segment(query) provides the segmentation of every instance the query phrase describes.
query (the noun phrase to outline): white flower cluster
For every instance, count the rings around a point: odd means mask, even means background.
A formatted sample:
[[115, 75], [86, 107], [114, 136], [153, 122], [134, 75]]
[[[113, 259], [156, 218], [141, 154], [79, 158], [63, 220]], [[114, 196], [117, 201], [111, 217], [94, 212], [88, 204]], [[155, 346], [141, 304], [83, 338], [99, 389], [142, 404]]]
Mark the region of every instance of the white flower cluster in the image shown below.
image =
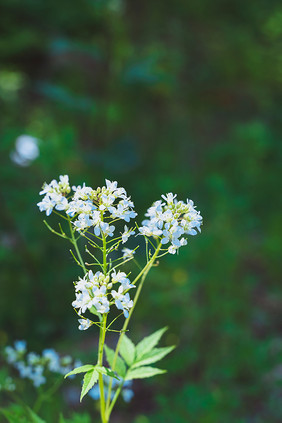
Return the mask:
[[170, 244], [167, 251], [171, 254], [175, 254], [180, 247], [187, 244], [187, 241], [184, 235], [196, 235], [197, 233], [196, 229], [200, 232], [200, 227], [202, 223], [202, 217], [199, 211], [196, 211], [193, 201], [187, 199], [186, 203], [182, 201], [177, 201], [176, 195], [172, 193], [165, 194], [167, 195], [162, 195], [163, 201], [161, 200], [154, 202], [145, 215], [148, 219], [142, 222], [143, 226], [139, 228], [140, 234], [147, 236], [152, 236], [156, 238], [160, 238], [162, 244]]
[[[116, 181], [112, 182], [106, 179], [106, 186], [100, 187], [94, 189], [85, 185], [72, 187], [73, 194], [68, 196], [71, 191], [68, 175], [59, 176], [59, 183], [55, 179], [49, 184], [45, 184], [40, 194], [45, 196], [42, 201], [37, 204], [41, 212], [45, 211], [48, 217], [53, 210], [64, 211], [72, 220], [74, 226], [77, 231], [84, 231], [93, 226], [95, 235], [113, 236], [115, 226], [105, 221], [105, 219], [115, 220], [120, 219], [128, 222], [138, 214], [133, 210], [134, 204], [128, 196], [124, 188], [118, 187]], [[122, 238], [123, 243], [134, 233], [125, 226], [125, 231]]]
[[37, 204], [40, 210], [41, 211], [45, 211], [47, 216], [51, 214], [54, 208], [59, 211], [67, 210], [68, 206], [68, 202], [66, 196], [71, 191], [69, 183], [69, 179], [67, 175], [61, 176], [59, 178], [59, 182], [53, 179], [49, 185], [45, 183], [42, 189], [39, 194], [41, 195], [45, 195], [42, 201]]
[[[85, 276], [75, 283], [76, 298], [72, 305], [73, 307], [78, 309], [79, 314], [85, 313], [86, 310], [94, 307], [100, 314], [108, 313], [111, 305], [115, 303], [116, 307], [123, 311], [125, 317], [128, 317], [130, 308], [133, 306], [133, 302], [130, 298], [128, 290], [135, 287], [129, 280], [124, 272], [112, 270], [111, 274], [105, 275], [99, 271], [94, 274], [91, 269]], [[92, 324], [90, 320], [82, 318], [84, 319], [78, 319], [80, 324], [79, 329], [84, 330], [88, 329]], [[111, 289], [116, 282], [120, 284], [117, 291]]]
[[77, 361], [74, 364], [72, 357], [68, 356], [60, 357], [54, 349], [47, 349], [43, 350], [42, 355], [37, 354], [33, 352], [27, 352], [26, 343], [25, 341], [15, 341], [14, 347], [8, 346], [5, 349], [5, 355], [8, 363], [14, 366], [20, 372], [20, 377], [28, 379], [32, 381], [34, 386], [38, 387], [46, 383], [46, 375], [48, 372], [61, 374], [65, 374], [72, 370], [73, 368], [81, 365], [81, 362]]

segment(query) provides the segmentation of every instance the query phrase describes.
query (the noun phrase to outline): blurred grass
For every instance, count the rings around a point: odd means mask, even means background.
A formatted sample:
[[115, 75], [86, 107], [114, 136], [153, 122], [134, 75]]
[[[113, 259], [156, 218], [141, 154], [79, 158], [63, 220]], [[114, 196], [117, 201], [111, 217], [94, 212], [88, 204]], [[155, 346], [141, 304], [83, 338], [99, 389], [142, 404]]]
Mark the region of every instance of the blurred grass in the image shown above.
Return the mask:
[[[170, 373], [153, 381], [136, 384], [136, 396], [131, 405], [117, 412], [117, 420], [139, 423], [151, 422], [240, 423], [280, 422], [282, 418], [281, 399], [281, 286], [281, 197], [279, 183], [281, 179], [282, 9], [278, 1], [229, 2], [202, 0], [197, 2], [169, 1], [144, 2], [115, 0], [99, 1], [84, 0], [79, 3], [1, 0], [0, 81], [1, 135], [0, 151], [1, 175], [1, 210], [0, 255], [1, 259], [0, 344], [25, 337], [33, 349], [53, 346], [77, 354], [82, 347], [87, 358], [91, 355], [96, 343], [89, 333], [78, 333], [75, 315], [70, 306], [73, 296], [72, 281], [76, 279], [78, 270], [67, 250], [68, 246], [47, 232], [36, 206], [40, 185], [67, 172], [74, 184], [85, 182], [93, 186], [102, 185], [104, 177], [117, 180], [132, 196], [141, 217], [148, 206], [164, 192], [175, 191], [181, 198], [192, 197], [204, 217], [203, 233], [191, 241], [178, 257], [168, 257], [151, 273], [131, 327], [135, 340], [167, 323], [170, 327], [166, 343], [178, 343], [178, 349], [165, 361]], [[40, 156], [28, 167], [16, 166], [10, 158], [17, 136], [27, 134], [39, 139]]]

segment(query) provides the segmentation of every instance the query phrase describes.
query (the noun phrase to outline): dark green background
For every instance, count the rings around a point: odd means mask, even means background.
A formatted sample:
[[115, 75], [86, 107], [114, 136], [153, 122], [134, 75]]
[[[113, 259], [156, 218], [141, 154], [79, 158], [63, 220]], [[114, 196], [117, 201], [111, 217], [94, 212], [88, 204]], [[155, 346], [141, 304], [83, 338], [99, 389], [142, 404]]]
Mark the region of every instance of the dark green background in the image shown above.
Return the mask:
[[[178, 348], [161, 364], [170, 370], [167, 375], [135, 384], [136, 395], [129, 407], [118, 406], [113, 421], [144, 423], [277, 423], [282, 421], [282, 326], [281, 321], [282, 297], [280, 263], [281, 218], [282, 8], [280, 0], [232, 1], [206, 0], [191, 1], [55, 0], [1, 0], [0, 28], [1, 188], [1, 294], [0, 299], [1, 345], [25, 338], [32, 349], [39, 351], [46, 347], [56, 347], [61, 353], [68, 352], [86, 359], [95, 354], [97, 335], [94, 331], [78, 332], [75, 314], [70, 305], [74, 295], [72, 285], [79, 272], [68, 251], [68, 244], [48, 232], [36, 207], [41, 184], [67, 172], [74, 184], [85, 182], [94, 187], [103, 184], [104, 177], [117, 181], [131, 194], [141, 217], [147, 207], [163, 193], [174, 191], [182, 198], [193, 198], [204, 218], [202, 235], [192, 238], [179, 255], [164, 258], [160, 266], [151, 272], [132, 324], [132, 338], [137, 342], [143, 335], [167, 324], [170, 328], [163, 344], [177, 343]], [[16, 139], [22, 133], [40, 138], [40, 156], [28, 167], [17, 166], [9, 159]], [[88, 411], [93, 407], [89, 398], [76, 410]], [[52, 421], [56, 421], [59, 412], [54, 402]]]

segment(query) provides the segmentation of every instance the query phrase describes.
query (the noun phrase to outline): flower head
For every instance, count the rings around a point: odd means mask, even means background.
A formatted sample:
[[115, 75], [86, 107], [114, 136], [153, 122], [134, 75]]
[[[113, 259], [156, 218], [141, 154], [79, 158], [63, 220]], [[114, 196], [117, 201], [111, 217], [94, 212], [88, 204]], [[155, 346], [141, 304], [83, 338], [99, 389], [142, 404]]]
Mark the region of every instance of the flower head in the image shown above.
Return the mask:
[[[75, 299], [72, 303], [72, 306], [78, 310], [79, 315], [85, 313], [87, 309], [89, 310], [94, 306], [97, 312], [103, 314], [107, 314], [110, 310], [110, 306], [114, 303], [118, 309], [123, 310], [125, 317], [128, 317], [128, 312], [133, 305], [133, 301], [131, 300], [128, 292], [127, 291], [136, 287], [131, 282], [124, 272], [114, 270], [109, 274], [106, 275], [99, 271], [94, 274], [90, 269], [84, 277], [75, 282]], [[86, 330], [91, 326], [92, 322], [85, 318], [79, 319], [79, 330]], [[119, 284], [118, 291], [111, 290], [113, 284]], [[108, 298], [111, 294], [112, 301]]]
[[[42, 190], [40, 191], [40, 195], [44, 195], [43, 199], [37, 204], [41, 212], [44, 211], [48, 217], [54, 209], [60, 212], [65, 212], [70, 219], [73, 225], [76, 230], [83, 233], [91, 228], [94, 230], [94, 234], [98, 237], [101, 235], [107, 237], [112, 237], [116, 227], [110, 223], [105, 221], [105, 219], [115, 220], [120, 219], [128, 222], [138, 214], [134, 210], [134, 204], [127, 195], [126, 190], [122, 187], [118, 187], [117, 182], [112, 182], [106, 179], [106, 185], [95, 189], [85, 185], [72, 186], [72, 194], [67, 175], [60, 175], [59, 181], [53, 179], [49, 184], [45, 183]], [[126, 229], [122, 236], [122, 242], [125, 242], [134, 232]]]
[[134, 258], [135, 250], [134, 250], [127, 248], [123, 248], [122, 251], [123, 255], [123, 259], [126, 260], [132, 259]]
[[139, 230], [142, 235], [148, 236], [152, 236], [155, 238], [159, 238], [162, 244], [165, 245], [170, 244], [167, 246], [169, 254], [175, 254], [180, 247], [187, 244], [187, 240], [182, 235], [197, 235], [197, 229], [200, 233], [200, 227], [202, 223], [202, 217], [199, 211], [196, 211], [193, 201], [187, 199], [186, 203], [182, 201], [177, 201], [177, 194], [169, 193], [161, 196], [164, 201], [160, 200], [154, 202], [145, 215], [148, 219], [144, 220]]
[[87, 330], [92, 324], [92, 322], [88, 319], [78, 319], [79, 324], [80, 322], [78, 329], [81, 330]]
[[130, 229], [125, 225], [124, 228], [124, 232], [122, 234], [122, 242], [123, 244], [127, 242], [130, 236], [134, 235], [135, 233], [135, 231], [133, 231]]

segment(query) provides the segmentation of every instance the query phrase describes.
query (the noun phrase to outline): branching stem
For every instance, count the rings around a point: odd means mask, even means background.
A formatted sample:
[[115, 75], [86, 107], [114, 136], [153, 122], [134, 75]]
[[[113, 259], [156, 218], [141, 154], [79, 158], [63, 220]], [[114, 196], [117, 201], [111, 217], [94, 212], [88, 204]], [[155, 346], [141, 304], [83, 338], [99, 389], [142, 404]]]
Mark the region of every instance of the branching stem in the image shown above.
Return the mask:
[[69, 224], [71, 236], [71, 241], [74, 246], [76, 252], [78, 257], [78, 259], [81, 264], [81, 266], [85, 274], [87, 273], [87, 270], [85, 266], [84, 262], [82, 258], [78, 247], [76, 238], [75, 237], [74, 232], [70, 219], [69, 220]]
[[[112, 365], [112, 369], [114, 372], [122, 340], [128, 326], [131, 317], [139, 297], [145, 280], [148, 273], [151, 268], [152, 267], [161, 247], [161, 243], [159, 243], [153, 255], [141, 272], [137, 276], [132, 283], [135, 284], [141, 277], [141, 280], [136, 292], [133, 303], [133, 307], [130, 310], [128, 318], [125, 321], [121, 332], [119, 338], [116, 348], [114, 357]], [[112, 378], [109, 383], [106, 408], [107, 417], [108, 421], [114, 405], [118, 397], [121, 390], [117, 390], [116, 394], [111, 403]]]

